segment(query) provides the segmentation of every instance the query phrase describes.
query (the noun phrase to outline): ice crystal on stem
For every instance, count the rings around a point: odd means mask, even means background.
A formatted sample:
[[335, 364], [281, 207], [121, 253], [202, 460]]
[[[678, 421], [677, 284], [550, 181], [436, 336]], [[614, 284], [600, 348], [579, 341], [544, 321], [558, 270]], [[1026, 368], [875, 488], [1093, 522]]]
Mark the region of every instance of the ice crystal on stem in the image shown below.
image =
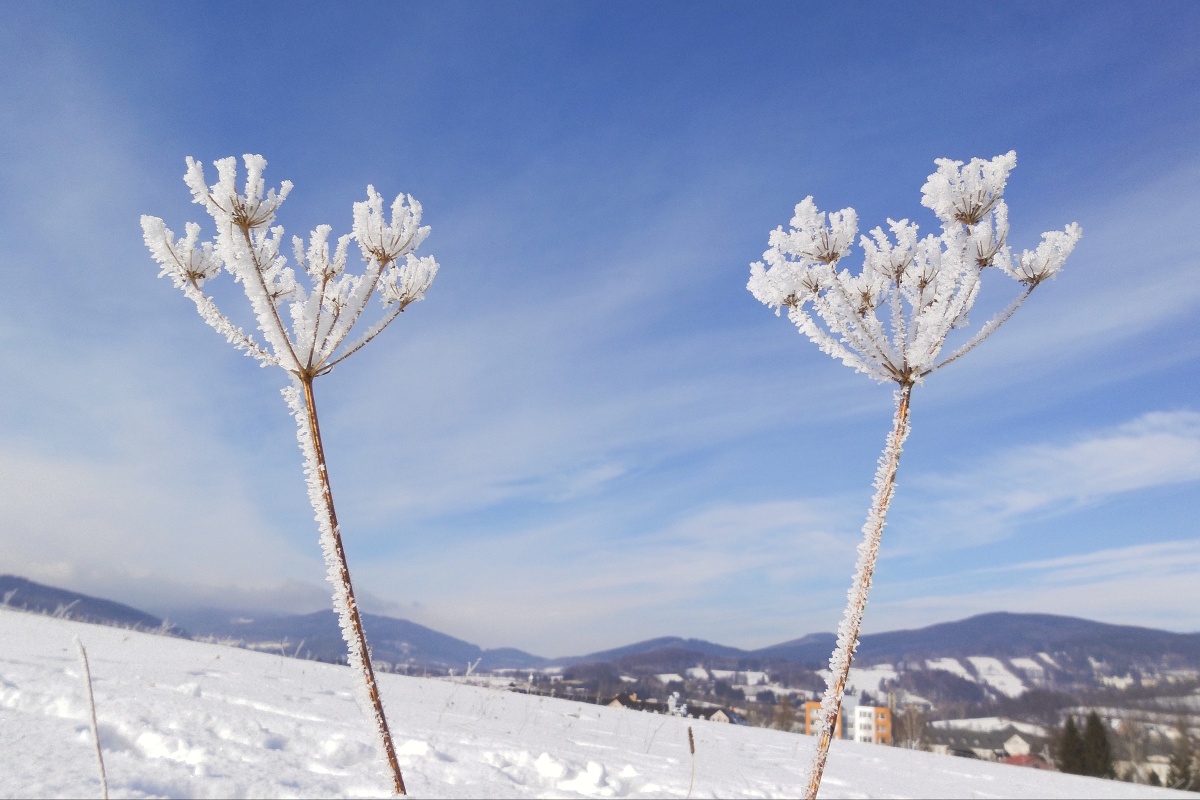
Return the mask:
[[[762, 262], [752, 264], [748, 288], [756, 298], [779, 313], [786, 308], [789, 319], [824, 352], [877, 381], [896, 383], [894, 420], [876, 471], [873, 501], [863, 528], [856, 570], [830, 664], [830, 673], [818, 723], [818, 744], [810, 770], [807, 797], [816, 798], [863, 617], [902, 450], [909, 431], [909, 408], [912, 389], [935, 371], [965, 355], [1007, 321], [1035, 288], [1058, 272], [1083, 233], [1077, 223], [1043, 235], [1037, 250], [1014, 254], [1008, 245], [1009, 221], [1003, 192], [1017, 155], [1011, 152], [989, 160], [973, 159], [967, 163], [940, 158], [922, 189], [922, 201], [941, 221], [941, 235], [920, 236], [918, 226], [906, 220], [888, 220], [888, 233], [878, 226], [858, 240], [865, 256], [858, 274], [837, 267], [848, 254], [857, 231], [857, 215], [852, 208], [829, 214], [820, 212], [810, 196], [796, 206], [789, 230], [773, 230]], [[1023, 286], [1014, 300], [948, 356], [941, 355], [951, 331], [968, 326], [968, 314], [977, 297], [982, 273], [991, 266]]]
[[[217, 183], [207, 186], [202, 165], [189, 156], [184, 180], [197, 204], [203, 206], [216, 224], [216, 238], [200, 242], [200, 225], [188, 222], [180, 239], [158, 217], [142, 216], [144, 241], [161, 268], [160, 277], [169, 277], [197, 307], [202, 318], [233, 345], [266, 366], [279, 366], [291, 375], [291, 384], [282, 391], [297, 424], [297, 438], [305, 460], [305, 475], [337, 612], [352, 666], [362, 675], [360, 700], [372, 713], [398, 795], [405, 792], [352, 586], [334, 506], [313, 393], [313, 382], [373, 339], [409, 305], [422, 299], [439, 269], [432, 256], [417, 257], [414, 252], [431, 230], [420, 225], [422, 208], [410, 195], [400, 195], [391, 206], [391, 220], [383, 213], [383, 198], [369, 185], [366, 201], [354, 203], [352, 232], [338, 238], [331, 255], [329, 241], [331, 226], [317, 226], [306, 242], [293, 236], [292, 253], [301, 278], [281, 252], [284, 229], [273, 225], [276, 213], [292, 188], [290, 181], [268, 190], [263, 180], [266, 160], [257, 154], [243, 158], [246, 175], [241, 190], [237, 186], [237, 163], [233, 157], [217, 160]], [[230, 321], [202, 287], [224, 269], [242, 286], [255, 315], [264, 345]], [[383, 314], [358, 340], [345, 344], [374, 294], [384, 304]], [[357, 244], [365, 266], [359, 275], [346, 272], [350, 244]]]

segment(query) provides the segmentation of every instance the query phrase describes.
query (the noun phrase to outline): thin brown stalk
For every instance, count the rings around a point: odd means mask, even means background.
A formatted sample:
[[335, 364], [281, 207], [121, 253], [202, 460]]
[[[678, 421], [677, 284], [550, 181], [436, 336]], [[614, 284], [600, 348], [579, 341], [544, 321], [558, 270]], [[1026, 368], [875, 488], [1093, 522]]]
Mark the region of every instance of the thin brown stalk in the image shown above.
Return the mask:
[[858, 643], [859, 632], [877, 559], [882, 532], [895, 487], [895, 481], [903, 444], [909, 429], [908, 419], [912, 385], [904, 385], [896, 394], [896, 410], [891, 431], [880, 459], [875, 478], [875, 493], [867, 520], [863, 527], [864, 540], [859, 547], [859, 561], [842, 622], [838, 631], [838, 645], [830, 662], [832, 672], [822, 704], [818, 732], [818, 741], [809, 773], [806, 800], [816, 799], [837, 721], [853, 655]]
[[309, 430], [317, 463], [323, 498], [339, 567], [340, 590], [344, 593], [351, 618], [351, 632], [343, 630], [343, 634], [352, 653], [356, 650], [362, 654], [361, 670], [372, 706], [377, 729], [386, 758], [393, 774], [394, 790], [399, 796], [407, 794], [385, 714], [380, 693], [371, 661], [369, 649], [355, 597], [336, 514], [319, 425], [312, 384], [313, 376], [301, 376], [300, 381], [303, 387]]
[[94, 696], [90, 668], [85, 648], [79, 637], [74, 637], [82, 665], [87, 692], [90, 720], [103, 798], [108, 800], [109, 794], [106, 772], [100, 742]]
[[688, 791], [686, 797], [690, 799], [694, 788], [695, 768], [695, 745], [693, 733], [691, 726], [687, 729], [689, 749], [691, 757], [691, 774]]

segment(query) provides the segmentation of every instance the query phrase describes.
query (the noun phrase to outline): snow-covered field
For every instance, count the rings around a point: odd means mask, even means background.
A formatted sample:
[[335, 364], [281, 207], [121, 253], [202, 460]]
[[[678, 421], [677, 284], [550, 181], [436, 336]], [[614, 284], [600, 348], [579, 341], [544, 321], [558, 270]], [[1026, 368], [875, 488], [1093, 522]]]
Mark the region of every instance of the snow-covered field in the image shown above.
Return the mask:
[[[331, 797], [387, 795], [388, 784], [375, 756], [368, 721], [355, 705], [348, 668], [78, 623], [0, 609], [0, 795], [5, 797], [98, 796], [99, 788], [80, 666], [73, 639], [77, 634], [88, 648], [112, 797]], [[802, 771], [813, 740], [802, 735], [670, 717], [509, 693], [438, 680], [380, 675], [410, 793], [421, 797], [686, 797], [693, 774], [686, 727], [695, 728], [694, 797], [795, 797], [800, 795]], [[834, 744], [822, 790], [822, 797], [1130, 797], [1185, 796], [1165, 790], [844, 741]]]

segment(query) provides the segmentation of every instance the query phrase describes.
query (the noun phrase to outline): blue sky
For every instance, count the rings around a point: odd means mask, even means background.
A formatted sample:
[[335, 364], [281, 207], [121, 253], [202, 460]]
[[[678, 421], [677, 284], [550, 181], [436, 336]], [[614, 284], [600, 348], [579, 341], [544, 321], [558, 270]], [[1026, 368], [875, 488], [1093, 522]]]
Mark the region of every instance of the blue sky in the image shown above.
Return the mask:
[[[980, 349], [920, 387], [865, 630], [918, 626], [991, 610], [1044, 611], [1186, 631], [1200, 630], [1200, 223], [1200, 8], [1193, 4], [1011, 4], [965, 14], [962, 5], [699, 3], [448, 4], [87, 4], [5, 4], [0, 43], [0, 371], [0, 569], [164, 611], [195, 604], [308, 612], [328, 601], [291, 421], [278, 391], [284, 378], [234, 353], [157, 272], [140, 239], [139, 215], [202, 221], [181, 180], [184, 156], [266, 155], [269, 181], [297, 184], [278, 220], [296, 235], [326, 221], [344, 233], [367, 184], [420, 199], [441, 270], [426, 300], [316, 387], [350, 563], [368, 609], [404, 616], [478, 643], [562, 656], [671, 633], [755, 648], [836, 626], [892, 405], [889, 391], [829, 359], [745, 291], [749, 265], [806, 194], [825, 210], [855, 206], [864, 229], [903, 216], [936, 230], [919, 190], [935, 159], [1019, 153], [1007, 193], [1016, 247], [1033, 247], [1041, 233], [1078, 220], [1085, 236], [1062, 273]], [[1001, 279], [985, 284], [977, 318], [1006, 303], [1014, 287]], [[213, 290], [228, 309], [241, 299], [228, 280]]]

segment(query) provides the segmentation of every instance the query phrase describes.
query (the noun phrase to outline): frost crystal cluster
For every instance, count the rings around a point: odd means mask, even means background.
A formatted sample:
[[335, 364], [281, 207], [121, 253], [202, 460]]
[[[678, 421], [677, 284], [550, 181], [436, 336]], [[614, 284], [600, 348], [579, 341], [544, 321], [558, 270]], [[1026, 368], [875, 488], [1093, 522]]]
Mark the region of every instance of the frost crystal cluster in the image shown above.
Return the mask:
[[[1036, 250], [1014, 253], [1008, 245], [1008, 210], [1002, 195], [1017, 155], [1013, 151], [990, 160], [974, 159], [967, 163], [940, 158], [922, 189], [922, 203], [940, 219], [941, 234], [921, 237], [916, 223], [888, 219], [888, 233], [879, 227], [858, 238], [865, 257], [857, 275], [839, 267], [858, 235], [858, 218], [852, 207], [828, 214], [819, 211], [811, 196], [797, 205], [788, 231], [780, 227], [771, 233], [763, 262], [752, 263], [748, 288], [757, 299], [779, 312], [786, 307], [789, 319], [824, 352], [876, 380], [896, 383], [896, 413], [875, 476], [872, 505], [863, 528], [856, 570], [833, 656], [818, 727], [819, 741], [810, 775], [808, 798], [816, 797], [862, 620], [904, 441], [908, 434], [911, 390], [931, 373], [966, 354], [1010, 318], [1037, 286], [1057, 274], [1083, 233], [1074, 222], [1063, 230], [1044, 233]], [[968, 326], [968, 315], [979, 293], [982, 274], [992, 268], [1022, 285], [1014, 301], [946, 357], [943, 351], [951, 331]]]
[[[295, 236], [291, 241], [294, 268], [284, 253], [284, 228], [273, 225], [277, 211], [292, 189], [290, 181], [268, 190], [263, 182], [264, 157], [246, 154], [244, 184], [238, 188], [235, 158], [217, 160], [217, 183], [207, 186], [202, 165], [189, 156], [184, 178], [196, 204], [203, 206], [216, 224], [216, 237], [202, 241], [200, 225], [189, 222], [179, 239], [158, 217], [141, 217], [145, 243], [165, 275], [194, 302], [202, 318], [236, 347], [265, 365], [279, 366], [292, 376], [292, 385], [282, 390], [297, 423], [297, 436], [304, 458], [309, 497], [314, 509], [334, 602], [348, 650], [350, 663], [363, 674], [363, 707], [372, 709], [398, 794], [404, 794], [404, 787], [378, 690], [342, 544], [316, 413], [313, 381], [372, 340], [410, 304], [423, 298], [439, 268], [433, 257], [414, 254], [431, 230], [420, 225], [422, 208], [412, 196], [398, 195], [386, 216], [382, 197], [369, 185], [365, 202], [354, 203], [352, 233], [340, 236], [330, 252], [330, 225], [317, 226], [306, 242]], [[225, 270], [241, 285], [255, 315], [262, 342], [234, 324], [204, 290], [205, 284]], [[357, 340], [348, 338], [375, 294], [383, 305], [383, 313]], [[347, 271], [347, 261], [353, 244], [364, 262], [361, 273]]]
[[[180, 239], [158, 217], [142, 216], [145, 243], [165, 275], [195, 303], [203, 319], [236, 346], [265, 365], [277, 365], [298, 377], [323, 375], [377, 335], [411, 303], [422, 299], [439, 267], [434, 259], [413, 254], [431, 230], [420, 225], [422, 206], [410, 196], [400, 195], [391, 206], [391, 222], [385, 220], [382, 197], [369, 185], [367, 201], [354, 203], [352, 233], [339, 237], [331, 255], [329, 241], [331, 226], [317, 226], [306, 243], [297, 236], [291, 242], [294, 262], [308, 280], [301, 280], [282, 252], [284, 228], [272, 225], [277, 211], [293, 187], [288, 180], [266, 192], [262, 176], [267, 161], [259, 155], [245, 155], [246, 180], [240, 192], [236, 184], [237, 164], [233, 157], [217, 160], [218, 181], [207, 187], [202, 164], [189, 157], [184, 178], [196, 203], [204, 207], [216, 224], [216, 239], [200, 241], [201, 226], [188, 222]], [[201, 287], [223, 269], [241, 284], [255, 314], [266, 347], [230, 322]], [[355, 342], [342, 347], [376, 290], [387, 311]], [[366, 267], [357, 275], [346, 271], [350, 244], [356, 244]]]
[[[851, 208], [828, 214], [819, 211], [811, 196], [796, 206], [790, 229], [772, 231], [763, 261], [752, 264], [748, 288], [757, 299], [778, 311], [786, 307], [789, 319], [826, 353], [879, 381], [912, 384], [970, 350], [1010, 316], [1038, 285], [1058, 272], [1082, 234], [1078, 225], [1070, 224], [1064, 230], [1044, 233], [1037, 250], [1014, 254], [1008, 244], [1008, 210], [1002, 196], [1010, 171], [1016, 166], [1015, 151], [991, 160], [974, 159], [968, 164], [941, 158], [922, 189], [922, 203], [941, 219], [941, 235], [920, 236], [918, 226], [906, 219], [887, 221], [890, 234], [878, 226], [858, 240], [866, 256], [857, 275], [838, 266], [849, 253], [858, 232], [856, 212]], [[977, 296], [982, 272], [991, 266], [1024, 286], [1014, 303], [943, 361], [938, 361], [950, 331], [968, 324], [968, 314]]]

